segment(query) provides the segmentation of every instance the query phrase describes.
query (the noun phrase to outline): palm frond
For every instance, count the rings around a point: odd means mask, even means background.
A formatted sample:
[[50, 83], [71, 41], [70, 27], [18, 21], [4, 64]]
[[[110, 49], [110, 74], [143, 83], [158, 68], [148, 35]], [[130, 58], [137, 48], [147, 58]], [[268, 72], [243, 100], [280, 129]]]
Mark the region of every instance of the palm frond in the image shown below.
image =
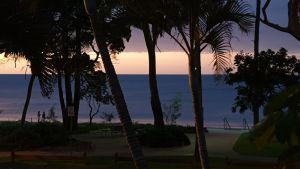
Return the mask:
[[36, 75], [39, 81], [40, 88], [41, 90], [41, 94], [46, 97], [50, 97], [54, 90], [54, 88], [56, 81], [56, 76], [54, 71], [55, 69], [53, 63], [43, 55], [36, 55], [30, 60], [30, 66], [32, 74]]
[[241, 31], [247, 33], [253, 28], [253, 21], [254, 23], [253, 17], [251, 17], [252, 14], [250, 5], [244, 1], [242, 0], [227, 0], [223, 7], [221, 8], [220, 9], [220, 17], [223, 17], [224, 20], [232, 22], [238, 25]]
[[216, 73], [220, 73], [226, 70], [226, 69], [230, 63], [230, 56], [229, 58], [228, 51], [229, 53], [231, 49], [231, 45], [230, 43], [232, 36], [232, 25], [233, 24], [224, 22], [225, 23], [220, 24], [207, 32], [204, 34], [206, 35], [201, 43], [210, 45], [211, 49], [213, 53], [213, 67]]

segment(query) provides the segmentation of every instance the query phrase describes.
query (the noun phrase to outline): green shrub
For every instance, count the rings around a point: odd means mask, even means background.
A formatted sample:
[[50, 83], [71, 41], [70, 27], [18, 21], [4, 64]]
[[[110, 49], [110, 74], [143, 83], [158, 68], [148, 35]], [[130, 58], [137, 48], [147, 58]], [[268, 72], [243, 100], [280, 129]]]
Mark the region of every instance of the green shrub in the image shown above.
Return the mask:
[[150, 147], [174, 147], [190, 145], [190, 141], [189, 139], [180, 128], [173, 126], [167, 126], [163, 129], [150, 126], [146, 126], [143, 131], [138, 132], [138, 137], [141, 145], [147, 146]]
[[9, 135], [11, 132], [20, 127], [21, 127], [21, 123], [17, 122], [0, 122], [0, 135], [1, 137]]
[[17, 123], [10, 123], [0, 124], [0, 150], [10, 150], [17, 149], [19, 150], [24, 149], [41, 147], [48, 146], [57, 146], [64, 145], [68, 143], [68, 133], [63, 127], [61, 123], [50, 123], [45, 122], [41, 123], [27, 123], [22, 127]]
[[22, 128], [18, 128], [13, 131], [6, 139], [7, 143], [11, 144], [10, 147], [16, 149], [22, 149], [39, 147], [42, 143], [42, 140], [39, 134], [32, 130], [32, 129], [28, 127], [24, 127]]
[[42, 140], [43, 147], [44, 146], [61, 145], [65, 145], [68, 141], [68, 133], [60, 123], [52, 123], [45, 122], [41, 123], [37, 123], [32, 126], [34, 131], [39, 134]]

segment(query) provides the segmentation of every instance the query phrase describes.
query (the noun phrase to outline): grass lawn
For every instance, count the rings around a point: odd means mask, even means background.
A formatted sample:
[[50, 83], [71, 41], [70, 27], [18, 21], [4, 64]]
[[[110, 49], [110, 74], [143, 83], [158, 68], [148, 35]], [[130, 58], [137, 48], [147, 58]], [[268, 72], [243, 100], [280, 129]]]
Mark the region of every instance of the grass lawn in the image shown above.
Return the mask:
[[[53, 160], [37, 159], [27, 160], [23, 160], [19, 159], [13, 164], [8, 161], [7, 163], [8, 159], [2, 159], [0, 163], [0, 169], [9, 169], [7, 168], [16, 169], [133, 169], [134, 167], [133, 162], [128, 158], [120, 158], [117, 163], [114, 162], [114, 158], [110, 157], [89, 157], [85, 159], [76, 159], [78, 160], [70, 159], [58, 160], [60, 159]], [[189, 156], [182, 156], [180, 157], [148, 157], [147, 160], [149, 168], [162, 169], [194, 169], [199, 168], [199, 164], [195, 162], [193, 157]], [[219, 158], [210, 158], [211, 168], [214, 169], [225, 169], [225, 159]]]
[[233, 147], [233, 150], [238, 153], [242, 155], [256, 156], [269, 157], [277, 157], [288, 147], [279, 143], [275, 141], [271, 143], [265, 147], [263, 149], [259, 150], [256, 148], [255, 144], [251, 143], [249, 139], [249, 133], [242, 133], [238, 139], [235, 143]]

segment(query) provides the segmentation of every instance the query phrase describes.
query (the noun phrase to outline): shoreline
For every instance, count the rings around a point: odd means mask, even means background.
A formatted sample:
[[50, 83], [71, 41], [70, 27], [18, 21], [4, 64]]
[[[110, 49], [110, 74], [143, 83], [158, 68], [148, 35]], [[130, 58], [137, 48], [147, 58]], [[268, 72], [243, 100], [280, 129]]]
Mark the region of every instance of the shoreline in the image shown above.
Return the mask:
[[[236, 126], [234, 125], [230, 127], [232, 128], [224, 128], [224, 126], [222, 125], [205, 125], [204, 127], [208, 129], [212, 129], [228, 131], [232, 131], [236, 130], [239, 131], [243, 130], [245, 131], [249, 131], [249, 129], [241, 126]], [[121, 122], [116, 120], [111, 122], [99, 121], [93, 121], [93, 124], [98, 125], [116, 125], [114, 124], [122, 125], [119, 123]], [[21, 120], [19, 119], [18, 121], [17, 119], [13, 120], [4, 120], [0, 118], [0, 124], [3, 123], [19, 123], [17, 122]], [[146, 122], [142, 122], [138, 121], [139, 122], [134, 121], [133, 124], [134, 125], [153, 125], [153, 123]], [[177, 123], [172, 125], [175, 125], [183, 127], [194, 127], [193, 123], [189, 124], [188, 124]], [[87, 124], [88, 126], [89, 122], [90, 121], [85, 121], [79, 120], [78, 124], [80, 125]], [[26, 120], [26, 122], [31, 123], [37, 123], [37, 120], [31, 121]], [[55, 121], [61, 123], [63, 122], [60, 120]], [[165, 125], [168, 126], [168, 124]]]

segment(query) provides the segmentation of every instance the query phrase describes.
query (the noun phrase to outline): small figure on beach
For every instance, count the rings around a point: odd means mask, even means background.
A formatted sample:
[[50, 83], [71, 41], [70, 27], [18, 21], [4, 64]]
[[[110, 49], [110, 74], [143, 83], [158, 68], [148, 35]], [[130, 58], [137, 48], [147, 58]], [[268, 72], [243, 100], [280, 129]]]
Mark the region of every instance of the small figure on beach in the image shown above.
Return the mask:
[[42, 121], [45, 122], [46, 116], [44, 111], [42, 114]]
[[37, 114], [38, 120], [38, 122], [40, 122], [40, 118], [41, 114], [39, 110]]

